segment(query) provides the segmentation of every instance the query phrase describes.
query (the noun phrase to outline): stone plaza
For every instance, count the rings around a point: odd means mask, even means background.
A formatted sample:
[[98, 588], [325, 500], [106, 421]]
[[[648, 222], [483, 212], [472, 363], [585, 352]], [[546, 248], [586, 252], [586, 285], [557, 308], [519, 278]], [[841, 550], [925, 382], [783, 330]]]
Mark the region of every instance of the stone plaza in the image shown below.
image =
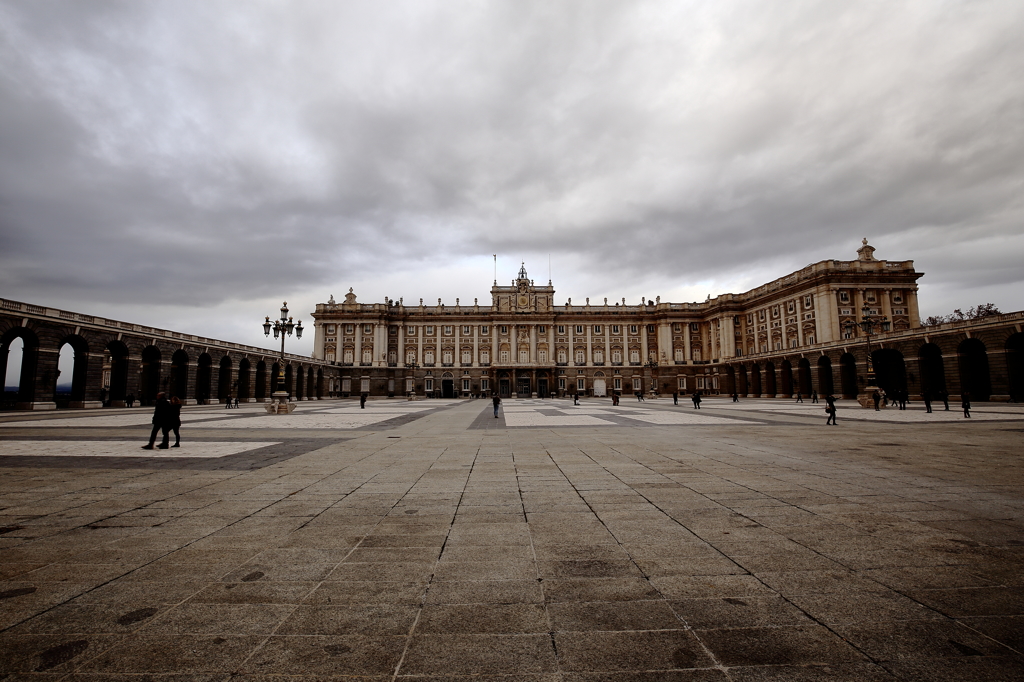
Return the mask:
[[851, 400], [839, 401], [838, 425], [826, 427], [824, 405], [783, 399], [705, 399], [700, 409], [664, 398], [644, 401], [510, 399], [494, 419], [490, 400], [448, 400], [331, 400], [303, 403], [291, 415], [267, 415], [261, 405], [185, 407], [180, 449], [142, 451], [150, 429], [150, 409], [4, 413], [0, 423], [0, 680], [19, 680], [486, 680], [526, 681], [1017, 680], [1024, 678], [1024, 483], [1020, 465], [1024, 407], [1013, 403], [980, 403], [967, 420], [958, 409], [864, 410]]

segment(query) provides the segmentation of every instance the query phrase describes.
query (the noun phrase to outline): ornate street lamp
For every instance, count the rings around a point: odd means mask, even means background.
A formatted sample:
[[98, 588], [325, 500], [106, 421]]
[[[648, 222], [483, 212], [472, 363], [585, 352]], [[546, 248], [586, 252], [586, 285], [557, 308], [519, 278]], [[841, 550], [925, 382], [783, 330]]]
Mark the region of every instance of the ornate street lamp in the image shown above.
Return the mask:
[[867, 374], [866, 379], [867, 385], [863, 394], [858, 395], [858, 401], [864, 407], [874, 407], [872, 396], [873, 392], [878, 390], [871, 352], [871, 337], [876, 334], [890, 331], [891, 323], [887, 316], [872, 314], [870, 306], [864, 305], [861, 310], [862, 316], [860, 321], [849, 320], [844, 325], [846, 332], [852, 336], [857, 326], [865, 333], [866, 349], [866, 366]]
[[272, 330], [276, 340], [280, 335], [281, 343], [280, 358], [278, 374], [276, 378], [277, 390], [272, 393], [272, 397], [282, 405], [287, 405], [289, 394], [284, 390], [285, 364], [285, 337], [292, 335], [293, 330], [297, 339], [301, 339], [303, 330], [301, 321], [296, 324], [288, 314], [289, 310], [285, 301], [280, 310], [280, 319], [272, 322], [267, 315], [263, 326], [265, 334], [268, 338]]
[[650, 359], [643, 365], [651, 371], [651, 386], [650, 391], [652, 398], [658, 394], [657, 384], [658, 380], [657, 372], [660, 364], [654, 359]]

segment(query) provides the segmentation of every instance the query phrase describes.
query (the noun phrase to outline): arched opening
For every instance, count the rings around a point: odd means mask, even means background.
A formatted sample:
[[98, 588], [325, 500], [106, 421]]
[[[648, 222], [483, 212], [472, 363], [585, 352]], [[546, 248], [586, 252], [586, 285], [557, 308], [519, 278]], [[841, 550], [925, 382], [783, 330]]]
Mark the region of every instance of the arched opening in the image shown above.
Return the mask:
[[794, 394], [793, 385], [793, 381], [792, 366], [789, 360], [784, 360], [781, 366], [781, 394], [786, 397], [790, 397]]
[[970, 338], [962, 342], [958, 349], [959, 368], [962, 391], [968, 391], [973, 401], [987, 401], [991, 394], [991, 382], [986, 348], [983, 342], [975, 338]]
[[228, 355], [224, 355], [221, 359], [219, 364], [218, 385], [218, 392], [217, 396], [218, 400], [222, 402], [235, 397], [233, 389], [233, 363]]
[[894, 349], [884, 348], [872, 351], [872, 362], [875, 372], [877, 386], [885, 391], [891, 398], [895, 398], [901, 393], [907, 389], [907, 379], [905, 363], [902, 353]]
[[593, 383], [593, 395], [596, 397], [602, 397], [606, 396], [606, 382], [604, 373], [600, 371], [595, 373]]
[[304, 391], [304, 380], [305, 374], [301, 365], [296, 368], [296, 376], [294, 386], [294, 399], [297, 401], [303, 399]]
[[5, 380], [4, 389], [4, 409], [13, 409], [17, 403], [22, 401], [21, 392], [23, 385], [23, 371], [25, 342], [21, 336], [15, 336], [3, 343], [2, 353]]
[[276, 362], [272, 364], [270, 379], [271, 394], [283, 391], [284, 389], [284, 379], [282, 373], [282, 369], [279, 363]]
[[124, 407], [127, 394], [128, 364], [128, 347], [120, 341], [111, 341], [105, 349], [104, 367], [110, 368], [104, 374], [103, 386], [108, 389], [108, 405], [114, 407]]
[[751, 383], [750, 389], [754, 397], [762, 397], [762, 388], [761, 373], [759, 364], [756, 363], [751, 366], [750, 384]]
[[1008, 338], [1005, 345], [1007, 362], [1009, 390], [1011, 398], [1014, 402], [1024, 402], [1024, 333], [1015, 333]]
[[307, 399], [313, 399], [316, 395], [316, 390], [314, 369], [311, 367], [307, 370], [306, 387], [306, 393]]
[[324, 379], [323, 368], [318, 368], [316, 376], [316, 396], [318, 400], [323, 398], [324, 394]]
[[834, 380], [832, 370], [832, 363], [829, 357], [824, 355], [819, 357], [817, 362], [818, 374], [818, 391], [823, 397], [834, 393]]
[[294, 387], [294, 379], [293, 368], [291, 364], [285, 365], [284, 385], [282, 389], [284, 391], [291, 397], [295, 396]]
[[443, 372], [441, 379], [441, 398], [455, 398], [454, 385], [454, 375], [450, 372]]
[[251, 388], [251, 366], [249, 358], [242, 358], [239, 363], [237, 386], [237, 397], [242, 402], [248, 402], [252, 399]]
[[157, 394], [160, 390], [161, 372], [161, 351], [155, 346], [147, 346], [141, 353], [140, 402], [144, 405], [153, 405]]
[[263, 402], [267, 397], [267, 387], [266, 364], [264, 360], [259, 360], [256, 366], [256, 374], [254, 396], [257, 402]]
[[774, 364], [770, 361], [765, 364], [765, 375], [764, 386], [766, 397], [776, 397], [777, 391], [776, 373]]
[[810, 361], [806, 358], [801, 358], [798, 363], [798, 392], [806, 396], [812, 392], [812, 382]]
[[82, 408], [86, 406], [86, 388], [88, 376], [88, 344], [81, 336], [72, 335], [62, 339], [59, 354], [57, 375], [55, 379], [55, 399], [58, 407], [65, 407]]
[[926, 343], [920, 347], [918, 354], [922, 394], [927, 394], [931, 397], [937, 397], [942, 392], [946, 391], [946, 385], [943, 358], [941, 350], [936, 344]]
[[749, 393], [749, 387], [747, 371], [745, 365], [740, 365], [738, 371], [738, 386], [735, 392], [746, 397]]
[[842, 394], [844, 398], [856, 398], [858, 393], [856, 360], [852, 354], [846, 353], [840, 357], [840, 373]]
[[198, 366], [196, 386], [196, 397], [199, 404], [207, 404], [207, 401], [211, 399], [212, 369], [213, 362], [211, 356], [207, 353], [202, 353], [198, 360]]
[[724, 388], [728, 395], [732, 395], [735, 391], [736, 381], [736, 374], [735, 369], [731, 366], [727, 366], [725, 372], [725, 384]]
[[171, 357], [170, 380], [170, 392], [171, 396], [176, 396], [183, 401], [187, 399], [188, 371], [188, 367], [190, 358], [185, 350], [179, 349], [174, 352]]

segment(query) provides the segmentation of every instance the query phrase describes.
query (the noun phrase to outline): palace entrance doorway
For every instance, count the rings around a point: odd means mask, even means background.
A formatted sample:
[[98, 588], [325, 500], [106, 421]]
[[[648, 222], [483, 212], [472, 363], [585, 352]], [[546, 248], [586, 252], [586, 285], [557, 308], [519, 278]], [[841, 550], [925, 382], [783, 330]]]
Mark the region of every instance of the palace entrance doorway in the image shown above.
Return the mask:
[[446, 371], [442, 376], [441, 384], [442, 398], [455, 398], [454, 382], [454, 378], [452, 374]]
[[516, 391], [518, 397], [530, 397], [532, 392], [531, 387], [531, 382], [529, 377], [521, 376], [517, 378]]

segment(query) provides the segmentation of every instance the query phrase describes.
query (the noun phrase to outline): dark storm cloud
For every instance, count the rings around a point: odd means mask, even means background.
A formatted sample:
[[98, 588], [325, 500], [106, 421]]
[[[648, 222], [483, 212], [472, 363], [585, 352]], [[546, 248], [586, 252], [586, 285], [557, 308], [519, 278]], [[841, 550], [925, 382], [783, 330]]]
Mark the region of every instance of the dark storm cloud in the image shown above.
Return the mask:
[[[970, 305], [974, 294], [1020, 290], [1024, 109], [1023, 4], [1010, 2], [930, 3], [263, 3], [11, 2], [0, 4], [0, 284], [4, 295], [57, 305], [158, 304], [137, 313], [187, 306], [246, 308], [242, 303], [362, 287], [367, 296], [485, 296], [488, 277], [470, 287], [458, 274], [493, 253], [530, 259], [535, 273], [548, 254], [577, 269], [560, 275], [593, 296], [640, 296], [634, 282], [684, 290], [682, 279], [737, 290], [755, 273], [773, 277], [822, 258], [851, 258], [861, 236], [869, 236], [883, 258], [914, 258], [945, 304]], [[1002, 307], [1023, 308], [1020, 294], [1005, 294]]]

